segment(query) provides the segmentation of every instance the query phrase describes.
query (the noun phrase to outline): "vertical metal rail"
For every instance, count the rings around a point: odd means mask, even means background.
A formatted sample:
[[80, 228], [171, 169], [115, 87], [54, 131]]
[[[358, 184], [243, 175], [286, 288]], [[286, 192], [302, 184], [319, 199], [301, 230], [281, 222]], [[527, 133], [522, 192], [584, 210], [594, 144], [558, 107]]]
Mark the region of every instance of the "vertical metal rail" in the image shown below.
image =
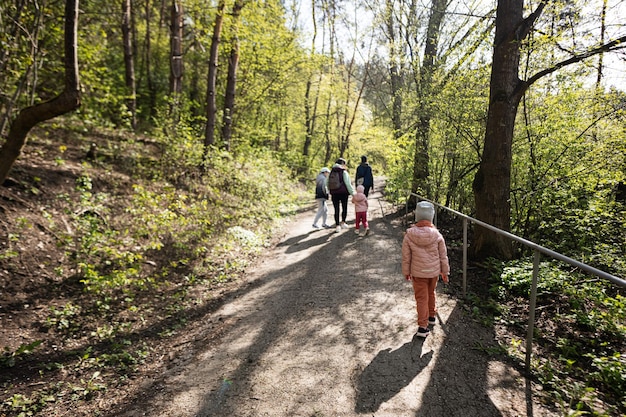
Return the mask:
[[468, 245], [467, 241], [468, 235], [468, 220], [465, 218], [463, 218], [463, 246], [462, 251], [463, 249], [462, 273], [462, 296], [465, 300], [466, 297], [467, 279], [467, 259]]
[[539, 250], [534, 250], [532, 283], [529, 304], [529, 310], [528, 325], [526, 341], [526, 350], [525, 365], [529, 372], [531, 368], [532, 342], [534, 338], [534, 331], [535, 317], [537, 293], [538, 279], [539, 274], [540, 254]]

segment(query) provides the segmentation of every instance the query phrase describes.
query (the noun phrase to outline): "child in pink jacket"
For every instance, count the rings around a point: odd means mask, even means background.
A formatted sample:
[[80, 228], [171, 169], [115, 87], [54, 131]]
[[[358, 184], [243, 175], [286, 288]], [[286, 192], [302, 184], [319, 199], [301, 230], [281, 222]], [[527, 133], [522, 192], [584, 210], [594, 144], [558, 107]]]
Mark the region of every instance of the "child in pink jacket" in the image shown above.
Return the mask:
[[441, 234], [432, 223], [434, 216], [434, 205], [429, 202], [423, 201], [418, 203], [415, 212], [415, 218], [417, 223], [407, 230], [403, 240], [402, 249], [402, 273], [406, 279], [412, 282], [416, 304], [418, 328], [416, 336], [426, 338], [429, 333], [428, 325], [436, 323], [436, 298], [435, 291], [440, 274], [445, 283], [448, 283], [449, 263], [445, 241]]
[[[364, 193], [364, 185], [360, 185], [356, 187], [356, 192], [352, 198], [352, 202], [355, 206], [355, 218], [356, 216], [355, 226], [356, 228], [354, 232], [362, 236], [369, 233], [369, 226], [367, 221], [368, 201], [368, 197]], [[362, 223], [364, 228], [364, 232], [360, 234], [360, 224]]]

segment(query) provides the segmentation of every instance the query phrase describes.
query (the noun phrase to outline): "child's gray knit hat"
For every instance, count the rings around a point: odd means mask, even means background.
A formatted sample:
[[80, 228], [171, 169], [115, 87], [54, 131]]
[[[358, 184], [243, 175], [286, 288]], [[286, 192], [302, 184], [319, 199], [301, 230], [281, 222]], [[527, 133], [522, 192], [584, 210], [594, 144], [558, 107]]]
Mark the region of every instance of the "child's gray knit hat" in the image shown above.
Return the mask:
[[415, 211], [415, 221], [418, 222], [421, 220], [427, 220], [431, 222], [433, 221], [435, 212], [434, 205], [427, 201], [422, 201], [417, 204]]

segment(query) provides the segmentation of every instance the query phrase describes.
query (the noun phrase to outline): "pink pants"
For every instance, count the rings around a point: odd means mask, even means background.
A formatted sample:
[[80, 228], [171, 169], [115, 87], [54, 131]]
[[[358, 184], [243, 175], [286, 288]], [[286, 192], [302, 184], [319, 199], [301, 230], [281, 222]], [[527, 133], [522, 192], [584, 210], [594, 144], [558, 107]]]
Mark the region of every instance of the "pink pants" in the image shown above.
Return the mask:
[[435, 292], [438, 280], [438, 277], [434, 278], [418, 278], [414, 277], [412, 281], [416, 303], [418, 327], [428, 328], [428, 317], [436, 317], [436, 297]]
[[355, 215], [356, 219], [355, 224], [356, 229], [359, 230], [359, 226], [362, 221], [364, 228], [368, 228], [367, 216], [367, 212], [356, 212]]

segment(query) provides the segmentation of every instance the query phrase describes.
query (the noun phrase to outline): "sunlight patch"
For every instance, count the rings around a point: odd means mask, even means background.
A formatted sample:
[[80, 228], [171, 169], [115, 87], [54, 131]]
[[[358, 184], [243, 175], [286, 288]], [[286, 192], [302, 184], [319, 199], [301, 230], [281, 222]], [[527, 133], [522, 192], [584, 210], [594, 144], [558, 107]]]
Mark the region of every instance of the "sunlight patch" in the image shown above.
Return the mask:
[[241, 243], [243, 245], [247, 247], [257, 247], [262, 245], [262, 241], [254, 232], [239, 226], [235, 226], [228, 229], [228, 233]]

